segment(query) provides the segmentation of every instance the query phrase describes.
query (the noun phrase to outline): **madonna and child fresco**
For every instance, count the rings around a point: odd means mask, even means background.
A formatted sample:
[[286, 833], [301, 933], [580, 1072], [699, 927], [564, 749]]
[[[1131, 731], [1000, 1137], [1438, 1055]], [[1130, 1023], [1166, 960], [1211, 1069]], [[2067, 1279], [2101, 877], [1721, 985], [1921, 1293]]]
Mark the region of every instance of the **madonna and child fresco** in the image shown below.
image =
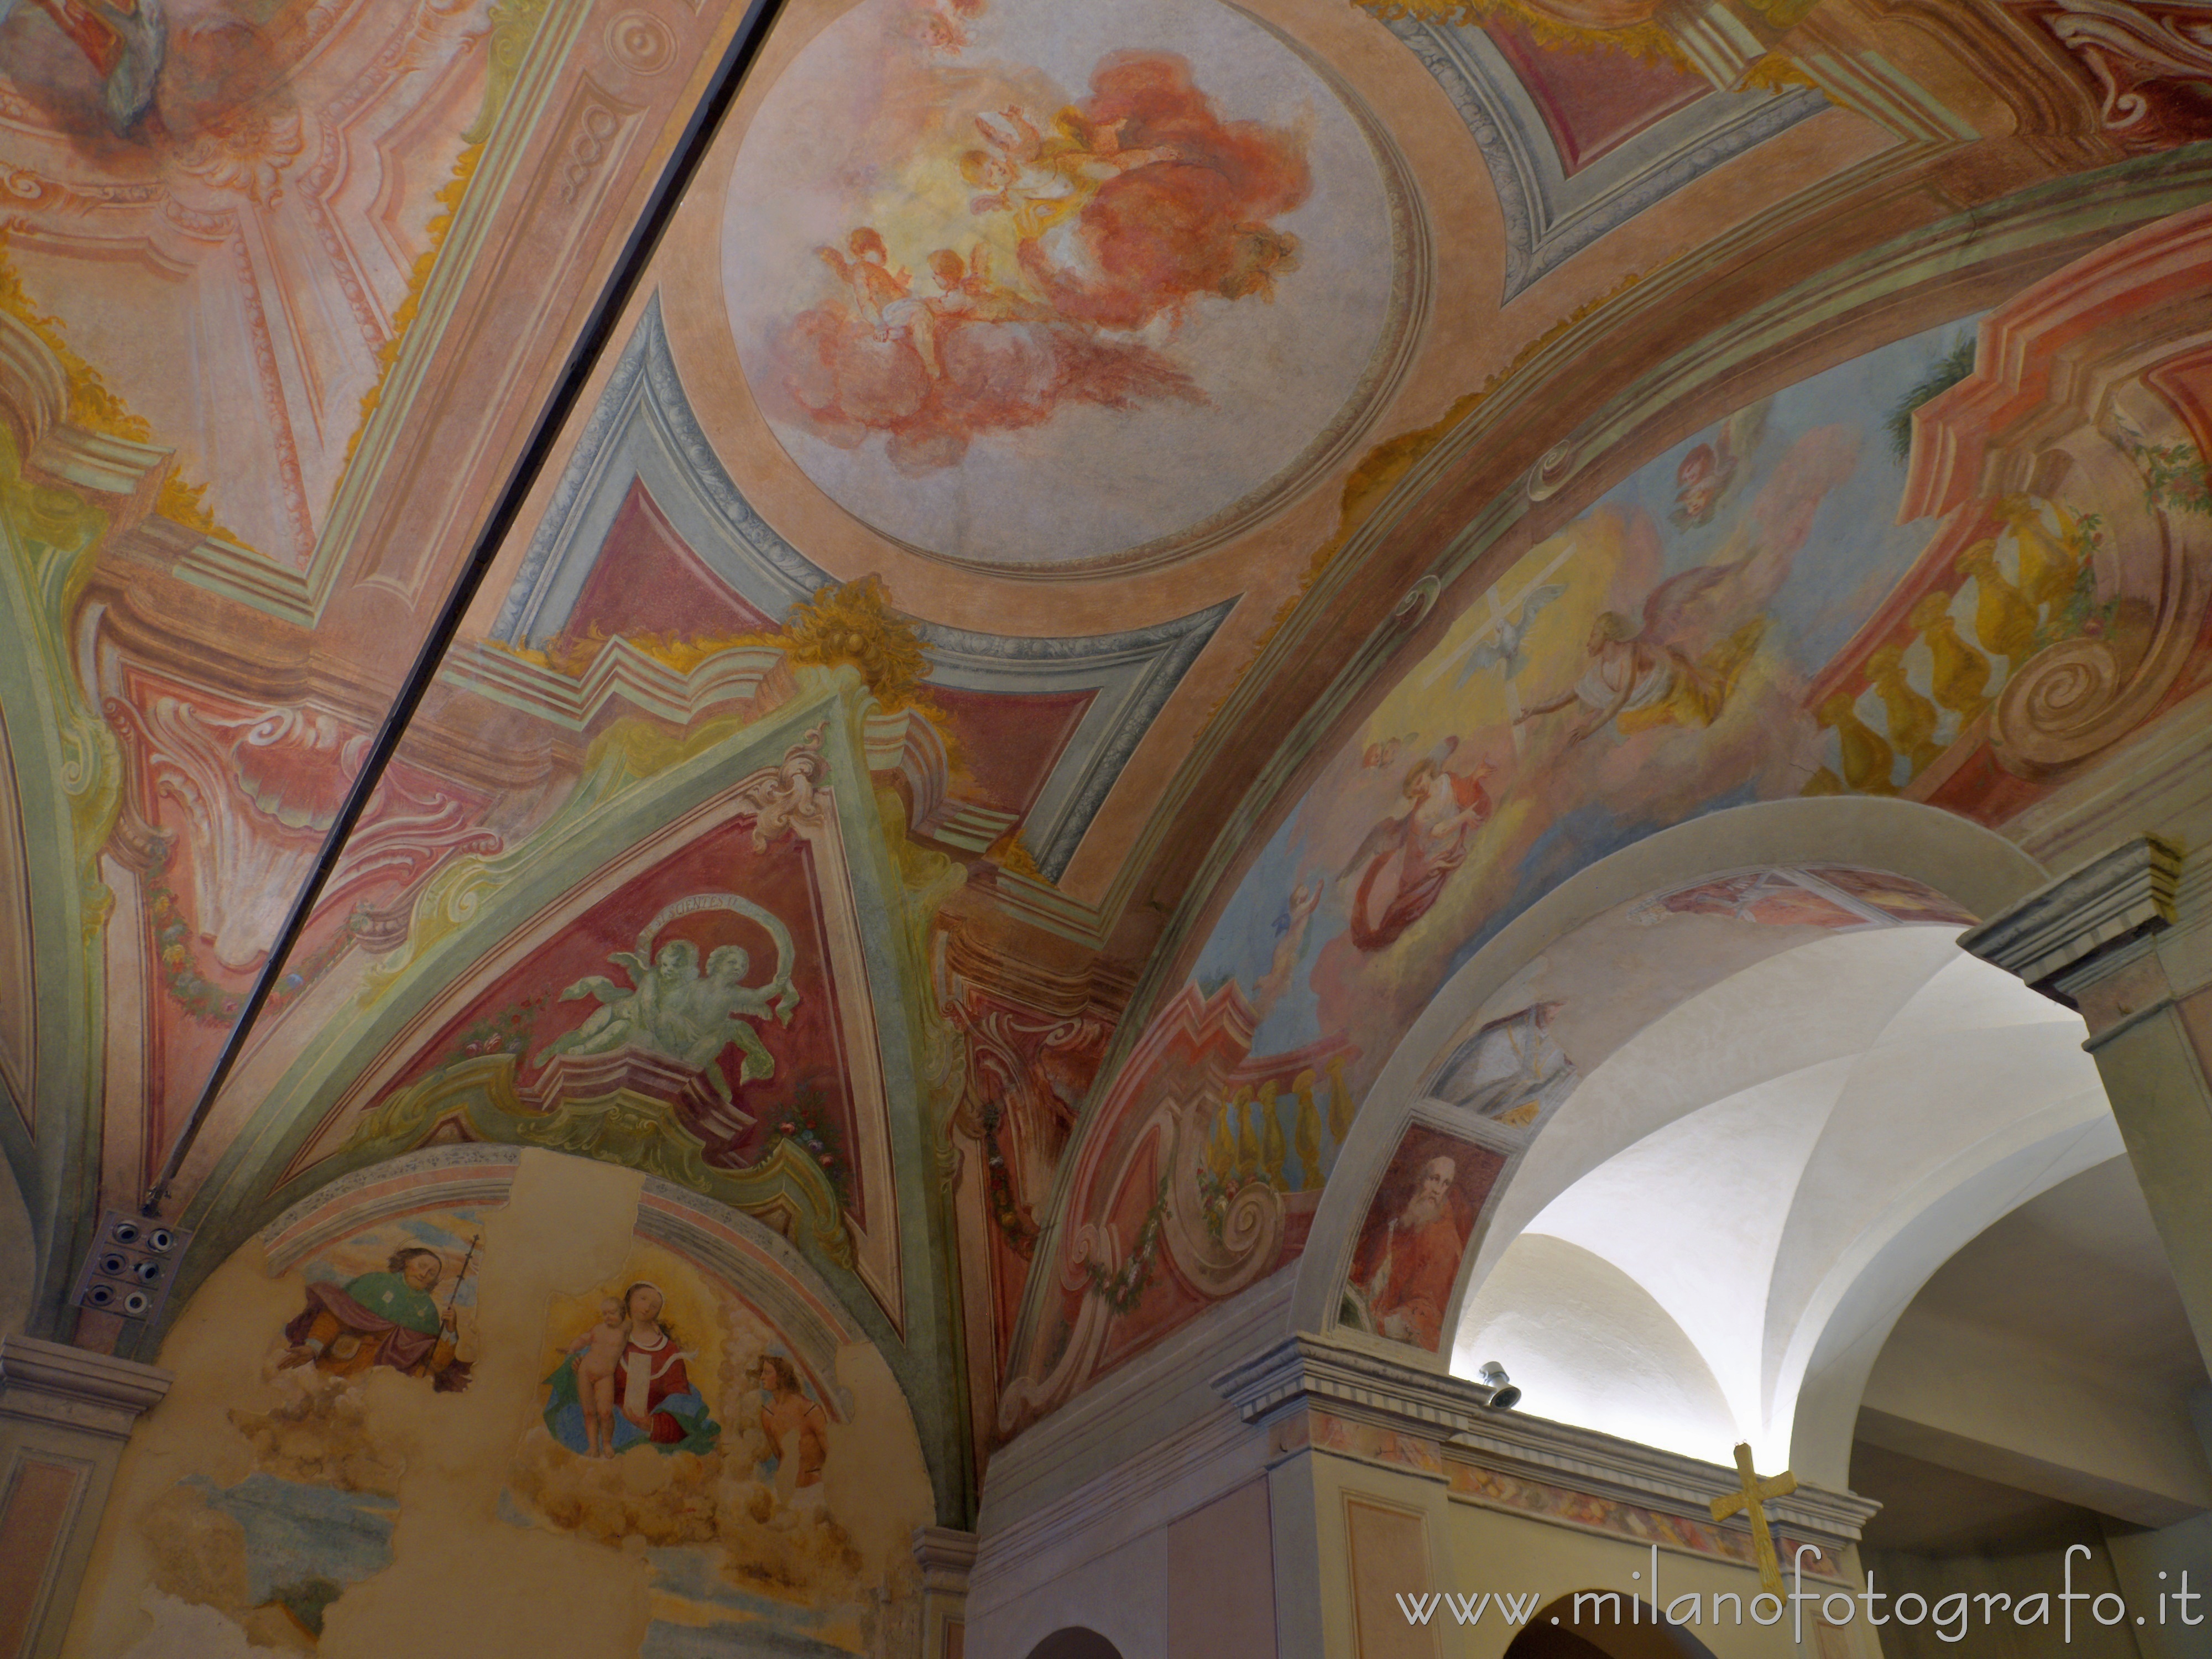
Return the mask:
[[[588, 1543], [647, 1552], [655, 1621], [670, 1620], [672, 1651], [693, 1652], [677, 1634], [728, 1624], [775, 1652], [894, 1651], [912, 1609], [905, 1596], [910, 1566], [900, 1550], [921, 1514], [902, 1514], [879, 1461], [911, 1426], [855, 1418], [853, 1396], [805, 1356], [757, 1308], [672, 1255], [641, 1243], [622, 1278], [584, 1296], [556, 1297], [550, 1315], [538, 1420], [525, 1433], [509, 1473], [502, 1512]], [[881, 1514], [868, 1506], [871, 1493], [890, 1505]]]
[[[562, 1447], [586, 1457], [607, 1458], [643, 1444], [665, 1452], [713, 1453], [722, 1440], [722, 1425], [709, 1418], [706, 1400], [692, 1382], [685, 1361], [698, 1357], [682, 1349], [664, 1316], [665, 1295], [656, 1285], [641, 1280], [602, 1300], [599, 1317], [573, 1340], [560, 1366], [547, 1380], [550, 1393], [543, 1415], [547, 1430]], [[739, 1384], [744, 1430], [757, 1430], [757, 1474], [764, 1477], [763, 1493], [776, 1490], [778, 1474], [787, 1468], [781, 1508], [787, 1522], [823, 1511], [828, 1419], [822, 1406], [804, 1391], [795, 1363], [781, 1353], [763, 1351], [744, 1365]]]
[[544, 1416], [548, 1431], [569, 1450], [592, 1456], [609, 1456], [639, 1443], [701, 1452], [714, 1449], [720, 1427], [708, 1417], [705, 1401], [690, 1382], [684, 1353], [661, 1320], [665, 1296], [652, 1284], [639, 1281], [601, 1302], [599, 1317], [574, 1340], [561, 1365], [547, 1380], [551, 1392]]
[[[640, 1201], [634, 1181], [586, 1161], [530, 1153], [539, 1182], [499, 1201], [386, 1218], [305, 1246], [301, 1236], [341, 1228], [315, 1211], [223, 1265], [203, 1292], [205, 1318], [182, 1338], [191, 1363], [218, 1385], [172, 1399], [159, 1453], [125, 1472], [136, 1519], [114, 1582], [118, 1627], [150, 1615], [155, 1632], [141, 1651], [123, 1639], [100, 1650], [154, 1656], [313, 1651], [363, 1594], [390, 1594], [428, 1558], [410, 1555], [405, 1516], [481, 1505], [484, 1525], [541, 1533], [526, 1548], [550, 1575], [587, 1595], [609, 1584], [635, 1599], [641, 1562], [647, 1629], [619, 1650], [669, 1659], [706, 1653], [887, 1656], [918, 1650], [919, 1587], [909, 1539], [935, 1512], [912, 1414], [887, 1364], [844, 1322], [811, 1312], [825, 1293], [751, 1245], [716, 1271], [632, 1231]], [[544, 1252], [511, 1245], [574, 1233], [601, 1240], [618, 1273], [573, 1284]], [[542, 1348], [518, 1356], [517, 1311], [544, 1320]], [[750, 1224], [699, 1201], [682, 1212], [742, 1236]], [[481, 1158], [450, 1167], [479, 1186], [507, 1165]], [[391, 1195], [388, 1177], [351, 1195], [366, 1208]], [[586, 1630], [575, 1638], [592, 1652], [616, 1650]], [[502, 1269], [478, 1305], [487, 1261]], [[504, 1364], [478, 1364], [479, 1339]]]
[[816, 484], [876, 527], [924, 550], [990, 562], [1033, 562], [1108, 555], [1183, 531], [1262, 488], [1325, 432], [1367, 376], [1393, 302], [1389, 207], [1375, 158], [1357, 122], [1313, 70], [1269, 31], [1212, 0], [1066, 9], [1043, 0], [864, 0], [810, 44], [765, 99], [744, 141], [732, 189], [724, 275], [750, 390], [788, 452]]

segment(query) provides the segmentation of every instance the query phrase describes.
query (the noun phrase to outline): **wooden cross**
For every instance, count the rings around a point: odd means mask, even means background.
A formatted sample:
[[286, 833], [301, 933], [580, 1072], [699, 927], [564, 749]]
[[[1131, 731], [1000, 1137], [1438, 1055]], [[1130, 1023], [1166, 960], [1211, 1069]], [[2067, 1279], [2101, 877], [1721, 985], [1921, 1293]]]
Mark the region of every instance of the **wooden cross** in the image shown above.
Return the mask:
[[1798, 1486], [1795, 1474], [1789, 1472], [1762, 1480], [1754, 1473], [1751, 1446], [1740, 1443], [1734, 1448], [1734, 1458], [1740, 1476], [1741, 1491], [1711, 1499], [1709, 1508], [1717, 1523], [1741, 1511], [1748, 1514], [1762, 1588], [1778, 1596], [1783, 1595], [1784, 1585], [1779, 1562], [1763, 1506], [1764, 1501], [1793, 1493]]

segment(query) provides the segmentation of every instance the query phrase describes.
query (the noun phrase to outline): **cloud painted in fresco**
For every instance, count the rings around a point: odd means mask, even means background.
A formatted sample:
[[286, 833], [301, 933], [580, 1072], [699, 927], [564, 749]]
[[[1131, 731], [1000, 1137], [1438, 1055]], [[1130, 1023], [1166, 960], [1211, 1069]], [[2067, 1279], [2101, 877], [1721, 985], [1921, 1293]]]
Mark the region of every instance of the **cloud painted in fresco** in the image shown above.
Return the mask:
[[992, 564], [1046, 565], [1100, 557], [1176, 538], [1263, 497], [1364, 392], [1391, 321], [1395, 278], [1389, 206], [1375, 155], [1357, 121], [1305, 61], [1260, 25], [1212, 1], [1128, 0], [1073, 9], [1036, 0], [865, 0], [811, 43], [765, 98], [742, 147], [729, 197], [723, 262], [734, 331], [749, 383], [789, 455], [834, 500], [880, 531], [925, 550]]

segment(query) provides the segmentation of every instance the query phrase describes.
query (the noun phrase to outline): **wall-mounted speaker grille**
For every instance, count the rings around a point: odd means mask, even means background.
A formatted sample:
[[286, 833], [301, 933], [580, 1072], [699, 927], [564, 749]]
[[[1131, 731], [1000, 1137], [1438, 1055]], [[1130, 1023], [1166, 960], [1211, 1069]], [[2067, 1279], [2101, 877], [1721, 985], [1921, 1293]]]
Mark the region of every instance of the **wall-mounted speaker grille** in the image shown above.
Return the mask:
[[110, 1210], [103, 1215], [99, 1233], [81, 1273], [70, 1301], [77, 1306], [137, 1320], [152, 1320], [165, 1303], [191, 1233], [187, 1231], [125, 1212]]

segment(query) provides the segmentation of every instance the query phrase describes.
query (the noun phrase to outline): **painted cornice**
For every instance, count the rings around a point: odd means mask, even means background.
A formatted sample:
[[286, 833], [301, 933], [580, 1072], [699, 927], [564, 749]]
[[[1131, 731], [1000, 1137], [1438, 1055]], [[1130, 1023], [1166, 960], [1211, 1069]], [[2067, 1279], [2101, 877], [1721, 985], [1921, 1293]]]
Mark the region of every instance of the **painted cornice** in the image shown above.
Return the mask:
[[2173, 923], [2183, 860], [2179, 850], [2154, 836], [2142, 834], [2029, 895], [1998, 918], [1960, 937], [1960, 948], [2019, 977], [2031, 987], [2070, 1007], [2075, 1005], [2063, 981], [2077, 978], [2098, 959], [2113, 957]]
[[[1212, 1384], [1247, 1424], [1263, 1425], [1301, 1409], [1312, 1408], [1442, 1439], [1443, 1456], [1501, 1474], [1656, 1510], [1711, 1524], [1710, 1501], [1741, 1487], [1736, 1470], [1599, 1432], [1487, 1405], [1488, 1390], [1463, 1379], [1408, 1366], [1376, 1354], [1301, 1334], [1219, 1374]], [[1840, 1545], [1853, 1543], [1880, 1504], [1853, 1494], [1801, 1485], [1794, 1495], [1769, 1501], [1770, 1513], [1791, 1529]]]
[[73, 1346], [13, 1334], [0, 1338], [0, 1415], [127, 1440], [138, 1418], [164, 1399], [175, 1376], [171, 1370]]

